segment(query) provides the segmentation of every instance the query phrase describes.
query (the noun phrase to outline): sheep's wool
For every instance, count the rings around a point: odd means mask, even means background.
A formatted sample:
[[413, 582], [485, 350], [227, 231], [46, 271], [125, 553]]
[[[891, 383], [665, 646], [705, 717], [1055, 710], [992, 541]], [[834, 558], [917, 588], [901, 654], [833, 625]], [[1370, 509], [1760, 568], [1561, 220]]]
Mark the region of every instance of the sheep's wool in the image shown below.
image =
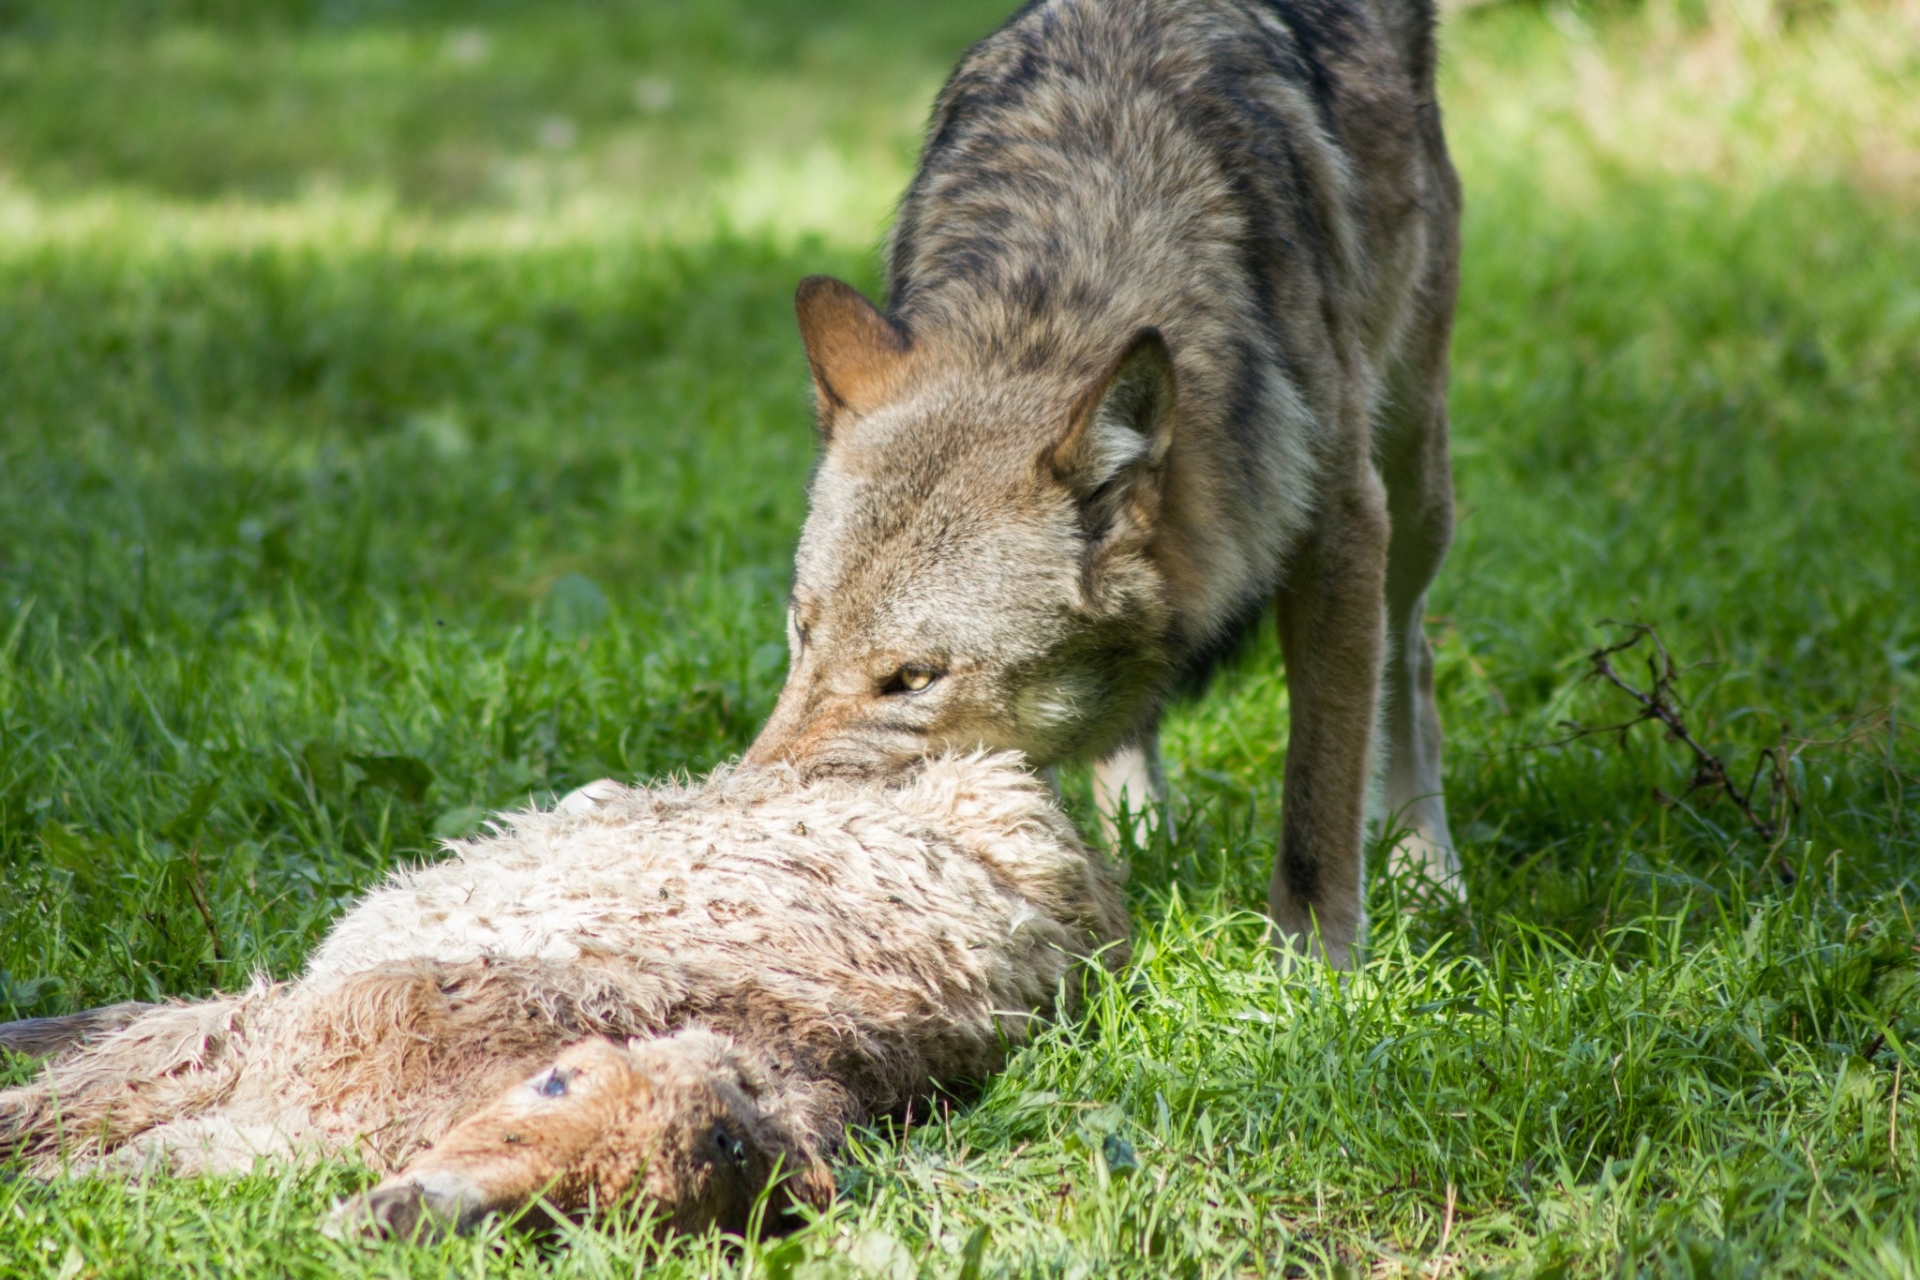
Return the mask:
[[1110, 923], [1098, 867], [1030, 774], [1004, 763], [961, 758], [932, 764], [905, 785], [892, 789], [830, 781], [796, 790], [779, 772], [720, 773], [701, 786], [637, 788], [602, 781], [569, 795], [553, 810], [510, 813], [494, 836], [454, 843], [448, 860], [400, 873], [342, 918], [312, 958], [304, 981], [317, 986], [380, 964], [426, 956], [448, 964], [489, 958], [572, 962], [586, 956], [649, 956], [665, 999], [680, 998], [691, 972], [750, 964], [761, 978], [830, 983], [841, 972], [900, 982], [920, 992], [995, 993], [1008, 1009], [1044, 1004], [1067, 959], [1088, 945], [1075, 931]]
[[[488, 835], [452, 844], [447, 859], [399, 873], [342, 916], [296, 982], [257, 981], [245, 994], [152, 1009], [115, 1034], [53, 1061], [36, 1082], [0, 1094], [0, 1146], [22, 1146], [39, 1164], [162, 1161], [179, 1170], [233, 1169], [259, 1156], [358, 1148], [376, 1162], [395, 1168], [488, 1096], [582, 1036], [650, 1038], [702, 1027], [730, 1039], [790, 1130], [814, 1150], [831, 1149], [846, 1126], [898, 1108], [929, 1089], [984, 1078], [1040, 1018], [1077, 999], [1076, 964], [1123, 959], [1127, 920], [1109, 867], [1081, 843], [1045, 788], [1010, 757], [971, 755], [936, 759], [895, 785], [832, 780], [803, 783], [782, 769], [721, 771], [702, 783], [641, 788], [595, 782], [550, 809], [505, 814]], [[59, 1133], [94, 1135], [90, 1152], [60, 1148]]]

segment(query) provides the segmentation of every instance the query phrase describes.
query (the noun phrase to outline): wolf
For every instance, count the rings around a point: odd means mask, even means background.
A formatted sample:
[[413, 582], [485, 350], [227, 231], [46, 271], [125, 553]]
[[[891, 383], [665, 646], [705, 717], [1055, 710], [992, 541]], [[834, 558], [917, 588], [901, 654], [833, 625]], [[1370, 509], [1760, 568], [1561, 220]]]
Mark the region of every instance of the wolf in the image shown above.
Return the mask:
[[795, 295], [822, 445], [796, 556], [789, 621], [790, 669], [773, 713], [747, 759], [863, 774], [956, 746], [1020, 750], [1037, 767], [1090, 759], [1106, 810], [1140, 812], [1164, 801], [1156, 725], [1171, 696], [1197, 685], [1273, 601], [1291, 704], [1281, 834], [1267, 902], [1276, 941], [1348, 966], [1363, 935], [1362, 852], [1371, 790], [1380, 776], [1399, 863], [1457, 892], [1460, 874], [1441, 791], [1441, 734], [1422, 612], [1453, 529], [1446, 396], [1461, 200], [1436, 104], [1433, 0], [1034, 0], [965, 55], [940, 94], [887, 250], [885, 310], [834, 279], [807, 278]]

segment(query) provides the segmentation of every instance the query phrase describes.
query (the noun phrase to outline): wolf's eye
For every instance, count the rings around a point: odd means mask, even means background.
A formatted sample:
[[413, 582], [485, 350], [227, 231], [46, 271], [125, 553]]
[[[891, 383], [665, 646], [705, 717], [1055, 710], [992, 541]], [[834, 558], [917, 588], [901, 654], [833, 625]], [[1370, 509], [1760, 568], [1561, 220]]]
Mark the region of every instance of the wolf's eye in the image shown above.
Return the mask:
[[882, 687], [882, 694], [915, 693], [924, 690], [941, 677], [941, 673], [929, 667], [910, 665], [901, 668], [890, 677]]

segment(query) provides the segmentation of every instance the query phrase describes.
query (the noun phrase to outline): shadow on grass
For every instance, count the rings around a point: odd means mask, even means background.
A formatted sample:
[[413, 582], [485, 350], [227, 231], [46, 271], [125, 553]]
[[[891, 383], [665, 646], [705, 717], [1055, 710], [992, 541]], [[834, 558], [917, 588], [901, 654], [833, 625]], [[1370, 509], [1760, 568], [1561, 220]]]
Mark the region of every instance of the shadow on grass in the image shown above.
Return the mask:
[[900, 99], [925, 101], [961, 49], [993, 27], [1009, 7], [996, 0], [929, 6], [896, 1], [702, 0], [670, 4], [401, 2], [338, 0], [272, 3], [20, 2], [0, 7], [0, 155], [16, 180], [57, 195], [106, 186], [194, 200], [233, 195], [282, 200], [316, 188], [382, 191], [408, 206], [445, 210], [519, 202], [590, 180], [644, 202], [665, 185], [709, 180], [734, 152], [815, 146], [822, 137], [910, 148], [920, 121], [899, 111]]

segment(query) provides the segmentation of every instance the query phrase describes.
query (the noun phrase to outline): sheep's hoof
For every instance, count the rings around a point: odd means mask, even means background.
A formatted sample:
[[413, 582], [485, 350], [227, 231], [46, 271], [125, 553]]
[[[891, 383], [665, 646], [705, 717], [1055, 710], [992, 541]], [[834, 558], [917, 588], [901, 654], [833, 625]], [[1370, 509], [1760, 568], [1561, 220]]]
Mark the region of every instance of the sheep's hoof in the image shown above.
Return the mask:
[[322, 1228], [324, 1234], [334, 1239], [431, 1240], [439, 1237], [450, 1224], [434, 1210], [425, 1192], [415, 1182], [385, 1184], [337, 1205]]
[[51, 1057], [76, 1045], [93, 1041], [126, 1027], [143, 1014], [158, 1006], [139, 1002], [125, 1002], [67, 1015], [0, 1023], [0, 1049], [30, 1057]]
[[599, 807], [627, 791], [627, 787], [611, 779], [598, 779], [574, 790], [557, 802], [554, 809], [555, 814], [566, 816], [583, 816], [596, 811]]

